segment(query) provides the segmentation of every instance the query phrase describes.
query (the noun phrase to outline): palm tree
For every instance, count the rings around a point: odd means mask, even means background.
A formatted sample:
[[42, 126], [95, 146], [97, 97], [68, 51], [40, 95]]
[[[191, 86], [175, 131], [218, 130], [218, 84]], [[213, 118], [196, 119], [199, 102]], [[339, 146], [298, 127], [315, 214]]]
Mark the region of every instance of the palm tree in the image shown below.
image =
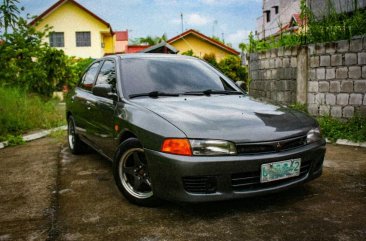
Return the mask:
[[243, 53], [247, 52], [249, 47], [248, 44], [244, 43], [239, 43], [239, 47]]
[[18, 4], [20, 0], [3, 0], [2, 4], [0, 6], [0, 28], [4, 27], [4, 31], [5, 35], [7, 35], [9, 27], [13, 28], [13, 30], [16, 26], [16, 23], [19, 18], [20, 11], [16, 4]]
[[165, 33], [160, 37], [156, 37], [148, 36], [144, 38], [144, 37], [139, 38], [138, 41], [140, 44], [155, 45], [162, 42], [166, 42], [167, 41], [167, 37]]

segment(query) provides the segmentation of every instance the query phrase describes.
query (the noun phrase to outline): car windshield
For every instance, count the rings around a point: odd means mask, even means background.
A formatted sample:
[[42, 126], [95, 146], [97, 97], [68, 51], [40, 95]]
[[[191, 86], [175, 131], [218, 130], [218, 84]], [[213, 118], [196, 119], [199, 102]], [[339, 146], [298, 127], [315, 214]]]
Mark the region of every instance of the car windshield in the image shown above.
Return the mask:
[[200, 60], [185, 58], [178, 59], [170, 58], [128, 58], [122, 60], [121, 64], [122, 68], [122, 83], [124, 94], [127, 96], [137, 95], [143, 93], [149, 93], [154, 91], [175, 94], [181, 94], [187, 92], [212, 90], [219, 91], [233, 91], [237, 90], [232, 87], [211, 67]]

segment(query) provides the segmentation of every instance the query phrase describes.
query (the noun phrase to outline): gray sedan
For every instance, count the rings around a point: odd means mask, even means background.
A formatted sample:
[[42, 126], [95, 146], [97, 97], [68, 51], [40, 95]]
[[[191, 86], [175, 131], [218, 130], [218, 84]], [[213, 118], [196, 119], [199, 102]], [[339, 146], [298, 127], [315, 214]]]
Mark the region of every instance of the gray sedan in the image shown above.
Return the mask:
[[286, 189], [321, 176], [325, 150], [325, 142], [321, 135], [317, 121], [305, 114], [294, 110], [257, 101], [246, 95], [233, 81], [205, 62], [196, 58], [173, 55], [144, 54], [110, 56], [97, 60], [89, 66], [77, 87], [68, 94], [67, 101], [68, 141], [71, 152], [77, 154], [83, 153], [88, 145], [113, 162], [113, 169], [115, 181], [119, 189], [128, 200], [136, 204], [148, 206], [155, 205], [162, 199], [187, 202], [200, 202], [224, 200], [264, 194]]

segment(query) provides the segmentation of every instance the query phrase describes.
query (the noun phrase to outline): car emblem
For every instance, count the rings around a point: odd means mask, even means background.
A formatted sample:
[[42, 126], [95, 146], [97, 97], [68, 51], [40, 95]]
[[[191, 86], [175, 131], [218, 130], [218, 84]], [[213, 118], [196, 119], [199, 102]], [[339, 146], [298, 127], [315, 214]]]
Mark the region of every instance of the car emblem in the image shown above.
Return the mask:
[[276, 150], [279, 151], [280, 150], [282, 146], [280, 142], [277, 142], [276, 146]]

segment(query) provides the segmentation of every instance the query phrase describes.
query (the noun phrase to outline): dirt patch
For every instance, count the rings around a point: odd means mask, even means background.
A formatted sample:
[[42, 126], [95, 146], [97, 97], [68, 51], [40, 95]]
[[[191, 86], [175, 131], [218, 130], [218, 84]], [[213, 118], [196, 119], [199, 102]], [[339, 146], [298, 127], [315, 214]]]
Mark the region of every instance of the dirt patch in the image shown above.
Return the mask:
[[0, 240], [47, 240], [55, 212], [53, 193], [55, 190], [57, 171], [57, 163], [59, 159], [60, 149], [60, 143], [49, 138], [45, 138], [22, 146], [10, 147], [0, 150], [0, 212], [1, 216], [0, 221]]

